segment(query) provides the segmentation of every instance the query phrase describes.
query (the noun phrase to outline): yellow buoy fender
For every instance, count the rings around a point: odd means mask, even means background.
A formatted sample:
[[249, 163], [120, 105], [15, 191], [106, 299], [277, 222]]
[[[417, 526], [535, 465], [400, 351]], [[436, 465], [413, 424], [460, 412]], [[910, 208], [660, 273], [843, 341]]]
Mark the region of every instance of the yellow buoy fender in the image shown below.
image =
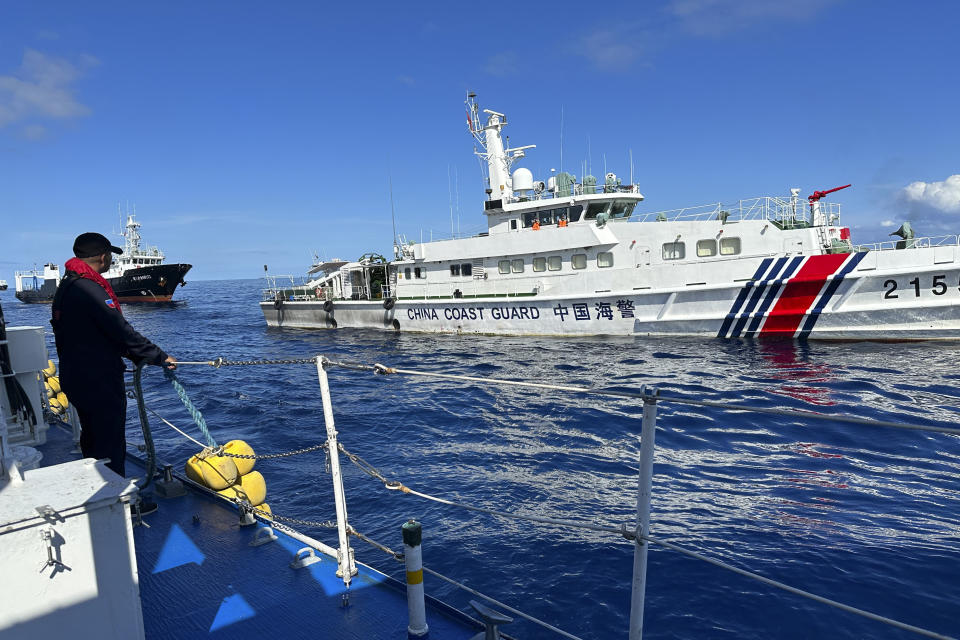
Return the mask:
[[45, 388], [47, 398], [52, 398], [56, 396], [56, 392], [54, 392], [52, 388], [48, 385], [46, 385]]
[[248, 502], [253, 506], [257, 506], [264, 503], [266, 495], [266, 490], [265, 481], [261, 473], [254, 471], [240, 477], [239, 481], [232, 486], [217, 492], [220, 494], [231, 499], [239, 498]]
[[50, 389], [52, 389], [55, 394], [61, 393], [61, 388], [57, 377], [50, 377], [46, 382]]
[[264, 502], [256, 507], [259, 515], [267, 517], [272, 518], [272, 511], [269, 505]]
[[52, 396], [47, 400], [52, 410], [57, 411], [63, 408], [58, 399], [57, 396]]
[[62, 408], [66, 409], [69, 405], [67, 397], [63, 392], [59, 392], [57, 396], [58, 401]]
[[237, 468], [232, 458], [219, 456], [201, 454], [192, 456], [186, 463], [185, 471], [188, 478], [211, 489], [219, 491], [231, 486], [237, 481], [238, 475]]
[[[241, 455], [254, 455], [254, 450], [244, 440], [231, 440], [222, 447], [225, 453]], [[245, 476], [253, 470], [255, 463], [255, 459], [249, 458], [233, 458], [240, 476]]]
[[48, 360], [48, 367], [42, 370], [47, 377], [51, 377], [56, 375], [56, 365], [52, 360]]

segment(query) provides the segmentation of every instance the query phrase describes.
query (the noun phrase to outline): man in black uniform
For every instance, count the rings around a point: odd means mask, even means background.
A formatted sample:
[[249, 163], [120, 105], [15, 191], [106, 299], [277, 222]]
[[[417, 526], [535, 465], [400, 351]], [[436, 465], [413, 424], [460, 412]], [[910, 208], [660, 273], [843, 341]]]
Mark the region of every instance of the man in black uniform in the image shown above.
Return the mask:
[[76, 257], [66, 262], [66, 275], [62, 280], [54, 298], [51, 323], [53, 327], [60, 364], [60, 385], [78, 414], [82, 429], [80, 443], [83, 456], [98, 459], [109, 458], [108, 467], [123, 477], [125, 471], [126, 442], [125, 437], [126, 403], [123, 356], [137, 362], [174, 368], [177, 361], [136, 331], [124, 318], [112, 287], [102, 276], [110, 267], [113, 253], [121, 254], [122, 250], [110, 244], [107, 238], [97, 233], [84, 233], [76, 238], [73, 249]]

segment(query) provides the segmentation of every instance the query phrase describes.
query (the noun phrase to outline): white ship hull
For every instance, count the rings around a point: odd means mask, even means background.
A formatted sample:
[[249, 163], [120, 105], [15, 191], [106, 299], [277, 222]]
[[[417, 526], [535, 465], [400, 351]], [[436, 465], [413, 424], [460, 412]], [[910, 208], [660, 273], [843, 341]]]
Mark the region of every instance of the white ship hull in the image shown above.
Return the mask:
[[385, 309], [382, 301], [289, 301], [260, 303], [268, 326], [300, 328], [371, 328], [398, 331], [519, 335], [616, 335], [807, 338], [814, 339], [960, 339], [960, 267], [955, 254], [957, 247], [933, 247], [900, 251], [772, 257], [755, 260], [755, 277], [745, 282], [682, 288], [614, 291], [594, 296], [579, 295], [397, 301], [391, 310]]
[[902, 239], [866, 247], [853, 246], [849, 227], [840, 226], [840, 205], [822, 199], [851, 185], [811, 193], [803, 204], [797, 187], [786, 197], [769, 196], [633, 216], [643, 197], [637, 184], [622, 185], [614, 173], [607, 173], [601, 186], [593, 175], [577, 178], [563, 171], [539, 183], [526, 168], [507, 171], [529, 146], [505, 148], [501, 136], [505, 115], [487, 109], [484, 125], [472, 93], [467, 99], [469, 129], [487, 162], [486, 231], [466, 237], [415, 243], [396, 236], [393, 261], [370, 253], [353, 262], [336, 259], [315, 264], [308, 274], [317, 276], [300, 284], [278, 285], [279, 276], [268, 276], [261, 305], [267, 324], [274, 327], [325, 328], [363, 327], [399, 331], [517, 335], [618, 335], [740, 337], [775, 337], [791, 339], [960, 339], [960, 237], [916, 238], [908, 222], [892, 233]]

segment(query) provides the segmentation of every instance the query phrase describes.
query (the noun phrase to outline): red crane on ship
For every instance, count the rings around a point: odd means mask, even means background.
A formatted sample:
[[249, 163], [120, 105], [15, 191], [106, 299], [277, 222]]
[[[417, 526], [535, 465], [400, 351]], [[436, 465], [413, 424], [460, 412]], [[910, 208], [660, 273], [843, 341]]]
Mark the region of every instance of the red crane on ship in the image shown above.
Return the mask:
[[815, 190], [813, 194], [808, 197], [808, 201], [812, 203], [818, 201], [822, 198], [829, 194], [852, 186], [852, 184], [848, 184], [846, 185], [823, 191]]

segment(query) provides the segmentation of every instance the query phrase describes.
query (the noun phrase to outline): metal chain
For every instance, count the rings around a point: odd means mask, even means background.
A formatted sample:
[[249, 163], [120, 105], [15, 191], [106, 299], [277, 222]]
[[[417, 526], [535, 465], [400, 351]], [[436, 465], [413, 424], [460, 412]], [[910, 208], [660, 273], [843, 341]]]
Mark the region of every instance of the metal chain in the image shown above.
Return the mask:
[[234, 458], [259, 460], [268, 459], [273, 459], [287, 457], [298, 455], [315, 451], [328, 449], [329, 444], [326, 442], [320, 444], [296, 450], [281, 453], [267, 454], [242, 454], [230, 453], [220, 450], [217, 455]]
[[206, 361], [178, 361], [176, 365], [208, 365], [217, 368], [224, 366], [241, 366], [264, 365], [308, 364], [316, 364], [316, 358], [283, 359], [263, 360], [233, 361], [219, 357], [214, 360]]
[[253, 511], [266, 518], [273, 520], [308, 526], [323, 528], [336, 529], [338, 525], [337, 525], [336, 521], [313, 521], [293, 518], [270, 513], [261, 510], [256, 507], [252, 507]]

